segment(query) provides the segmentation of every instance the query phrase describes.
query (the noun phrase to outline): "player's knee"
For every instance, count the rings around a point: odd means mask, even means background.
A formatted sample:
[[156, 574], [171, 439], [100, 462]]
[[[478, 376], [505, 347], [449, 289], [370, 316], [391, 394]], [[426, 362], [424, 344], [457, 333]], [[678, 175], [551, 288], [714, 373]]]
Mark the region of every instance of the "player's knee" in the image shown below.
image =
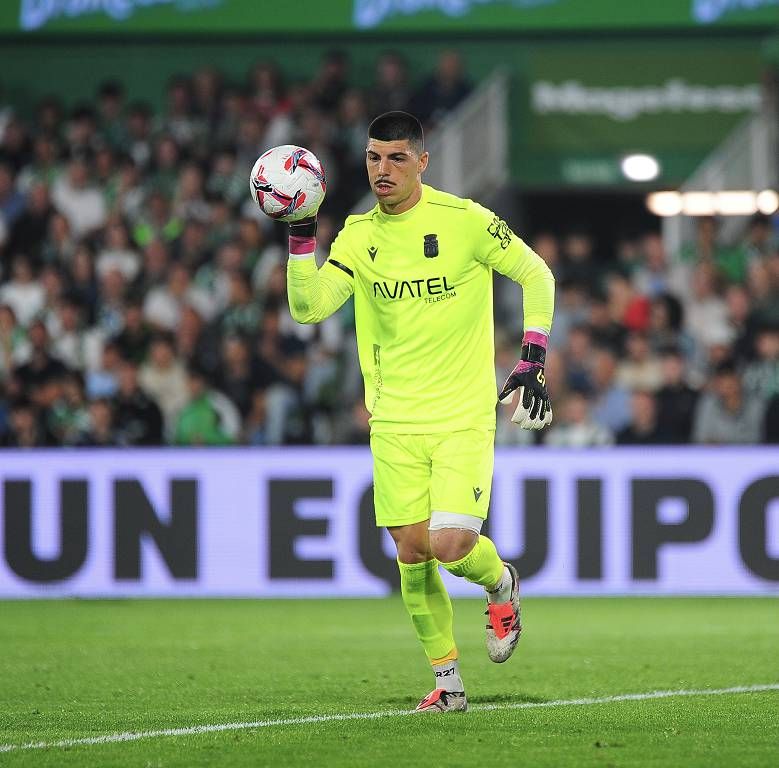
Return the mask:
[[476, 543], [478, 536], [475, 532], [468, 530], [443, 528], [445, 529], [430, 531], [430, 546], [434, 557], [443, 563], [449, 563], [460, 560], [468, 554]]
[[407, 564], [415, 564], [434, 559], [431, 551], [427, 527], [427, 523], [417, 523], [412, 525], [392, 527], [387, 528], [396, 545], [399, 562]]
[[397, 547], [398, 559], [401, 563], [408, 564], [417, 564], [431, 560], [434, 556], [429, 546], [415, 542], [398, 542]]

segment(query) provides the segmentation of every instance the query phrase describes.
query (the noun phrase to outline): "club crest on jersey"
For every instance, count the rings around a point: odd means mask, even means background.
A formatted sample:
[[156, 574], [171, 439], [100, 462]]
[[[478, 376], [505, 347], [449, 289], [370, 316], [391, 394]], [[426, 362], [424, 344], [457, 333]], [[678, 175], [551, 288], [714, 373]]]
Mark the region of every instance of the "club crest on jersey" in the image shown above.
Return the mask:
[[372, 246], [367, 248], [367, 250], [368, 254], [371, 259], [371, 261], [374, 261], [376, 257], [378, 251], [378, 247]]
[[439, 249], [437, 237], [437, 234], [428, 234], [424, 236], [424, 246], [423, 244], [424, 256], [427, 258], [432, 258], [439, 255]]

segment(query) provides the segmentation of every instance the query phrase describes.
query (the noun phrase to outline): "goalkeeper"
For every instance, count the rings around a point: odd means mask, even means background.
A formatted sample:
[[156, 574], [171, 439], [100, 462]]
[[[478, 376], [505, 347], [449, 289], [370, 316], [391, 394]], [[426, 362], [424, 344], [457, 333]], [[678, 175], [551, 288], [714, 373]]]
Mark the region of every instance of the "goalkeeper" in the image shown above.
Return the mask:
[[453, 632], [452, 606], [438, 567], [485, 588], [487, 604], [486, 646], [491, 661], [504, 662], [513, 652], [521, 633], [518, 577], [513, 565], [503, 562], [491, 540], [479, 532], [488, 512], [494, 455], [495, 401], [492, 276], [493, 269], [522, 285], [525, 329], [520, 360], [497, 398], [504, 403], [518, 402], [511, 419], [525, 429], [541, 429], [553, 420], [544, 377], [545, 352], [553, 314], [554, 278], [545, 264], [501, 219], [477, 203], [422, 185], [421, 176], [428, 164], [421, 125], [413, 115], [395, 111], [378, 116], [369, 127], [366, 159], [369, 181], [379, 204], [366, 214], [348, 217], [321, 269], [314, 262], [316, 218], [290, 224], [288, 277], [288, 299], [293, 317], [301, 323], [320, 323], [354, 295], [358, 350], [371, 426], [376, 523], [387, 528], [396, 544], [403, 602], [434, 672], [436, 688], [419, 703], [417, 711], [465, 711], [467, 704]]

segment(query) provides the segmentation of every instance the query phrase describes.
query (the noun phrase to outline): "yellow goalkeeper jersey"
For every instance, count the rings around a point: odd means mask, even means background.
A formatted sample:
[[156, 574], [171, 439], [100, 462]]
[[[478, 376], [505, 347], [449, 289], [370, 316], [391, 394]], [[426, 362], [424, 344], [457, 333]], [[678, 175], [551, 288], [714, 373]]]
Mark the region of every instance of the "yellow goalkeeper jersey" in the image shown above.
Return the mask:
[[420, 201], [408, 211], [395, 215], [383, 214], [378, 205], [365, 215], [350, 216], [334, 241], [327, 262], [318, 270], [312, 257], [290, 257], [287, 275], [289, 304], [294, 318], [303, 323], [316, 323], [331, 315], [354, 293], [358, 353], [365, 386], [365, 398], [373, 433], [432, 433], [474, 428], [494, 429], [496, 398], [492, 281], [493, 268], [523, 286], [524, 326], [550, 330], [553, 310], [554, 278], [545, 263], [499, 217], [472, 200], [462, 199], [424, 185]]

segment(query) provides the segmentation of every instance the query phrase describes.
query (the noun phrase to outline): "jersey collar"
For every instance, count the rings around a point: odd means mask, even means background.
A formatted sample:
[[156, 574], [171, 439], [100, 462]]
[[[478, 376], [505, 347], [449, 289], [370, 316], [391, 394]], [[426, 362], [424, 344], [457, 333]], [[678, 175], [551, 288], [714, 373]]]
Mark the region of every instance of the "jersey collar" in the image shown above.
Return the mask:
[[399, 214], [390, 214], [384, 213], [378, 205], [376, 206], [377, 216], [380, 220], [391, 223], [407, 221], [415, 215], [423, 206], [426, 201], [428, 194], [428, 186], [423, 184], [421, 197], [411, 208], [404, 212]]

